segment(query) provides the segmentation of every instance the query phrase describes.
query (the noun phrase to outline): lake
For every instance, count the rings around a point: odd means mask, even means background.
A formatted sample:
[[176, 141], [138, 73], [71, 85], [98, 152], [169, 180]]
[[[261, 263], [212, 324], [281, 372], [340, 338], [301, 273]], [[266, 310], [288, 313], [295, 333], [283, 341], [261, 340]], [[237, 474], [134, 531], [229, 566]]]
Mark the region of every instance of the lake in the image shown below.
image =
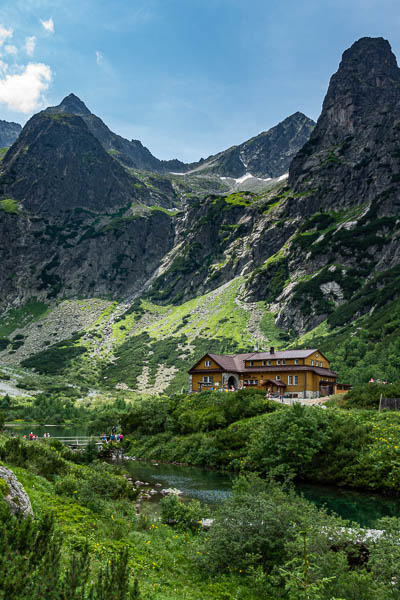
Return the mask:
[[[183, 492], [183, 500], [196, 499], [206, 504], [214, 505], [223, 500], [231, 494], [233, 475], [228, 473], [205, 470], [200, 468], [165, 464], [159, 463], [158, 466], [150, 462], [125, 460], [123, 463], [133, 479], [147, 482], [152, 486], [159, 482], [164, 489], [170, 487], [177, 488]], [[400, 499], [367, 492], [362, 492], [335, 487], [310, 484], [298, 484], [295, 489], [307, 499], [319, 507], [325, 506], [330, 513], [334, 512], [344, 518], [358, 523], [363, 527], [374, 528], [378, 520], [385, 516], [400, 516]], [[152, 511], [158, 511], [159, 495], [152, 498], [149, 502], [152, 506]]]
[[[165, 464], [159, 463], [157, 467], [153, 462], [124, 460], [123, 463], [133, 479], [146, 482], [153, 486], [159, 482], [163, 488], [173, 487], [183, 491], [183, 500], [197, 499], [206, 504], [215, 505], [230, 495], [234, 475], [225, 472], [205, 470], [200, 468]], [[379, 518], [386, 516], [400, 516], [400, 499], [367, 492], [361, 492], [337, 487], [309, 484], [296, 485], [297, 491], [310, 501], [319, 507], [326, 506], [329, 512], [335, 512], [343, 518], [357, 522], [364, 527], [374, 528]], [[25, 424], [7, 427], [19, 436], [28, 435], [31, 431], [42, 438], [44, 432], [50, 432], [51, 437], [65, 437], [86, 436], [86, 429], [79, 425], [43, 425], [30, 425]], [[154, 512], [158, 511], [158, 507], [161, 496], [157, 494], [148, 501], [148, 509]]]

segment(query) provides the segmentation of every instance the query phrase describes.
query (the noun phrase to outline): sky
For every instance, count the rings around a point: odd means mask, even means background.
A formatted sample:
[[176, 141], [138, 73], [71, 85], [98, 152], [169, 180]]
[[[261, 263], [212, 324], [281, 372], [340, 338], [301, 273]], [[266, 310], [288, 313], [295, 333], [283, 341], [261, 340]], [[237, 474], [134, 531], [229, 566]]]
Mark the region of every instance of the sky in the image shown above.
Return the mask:
[[242, 142], [275, 125], [298, 110], [317, 120], [330, 77], [337, 69], [343, 51], [362, 36], [387, 38], [396, 56], [400, 57], [400, 0], [67, 0], [0, 0], [0, 119], [24, 123], [35, 113], [47, 106], [57, 104], [72, 91], [115, 132], [129, 139], [139, 139], [157, 158], [195, 161]]

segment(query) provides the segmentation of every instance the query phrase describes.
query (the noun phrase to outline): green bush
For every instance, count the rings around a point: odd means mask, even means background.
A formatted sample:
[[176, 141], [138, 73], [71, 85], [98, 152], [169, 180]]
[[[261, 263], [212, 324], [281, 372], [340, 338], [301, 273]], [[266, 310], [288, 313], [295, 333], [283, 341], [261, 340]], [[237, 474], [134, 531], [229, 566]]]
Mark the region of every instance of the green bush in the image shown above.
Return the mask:
[[183, 530], [199, 531], [201, 527], [201, 519], [206, 516], [206, 510], [199, 501], [193, 500], [188, 503], [183, 503], [175, 494], [171, 494], [161, 500], [161, 521], [166, 524], [177, 527], [178, 529]]
[[66, 473], [67, 469], [67, 463], [58, 450], [37, 441], [24, 441], [19, 438], [11, 438], [6, 441], [4, 446], [0, 447], [0, 458], [12, 464], [13, 465], [31, 469], [35, 473], [50, 479], [56, 474]]
[[102, 509], [102, 500], [109, 500], [116, 501], [126, 499], [131, 500], [135, 500], [139, 494], [139, 490], [134, 489], [127, 479], [115, 473], [115, 468], [105, 463], [92, 463], [90, 467], [72, 473], [68, 472], [65, 476], [58, 478], [55, 484], [55, 489], [58, 494], [70, 497], [82, 505], [92, 509], [97, 512]]
[[236, 480], [231, 498], [227, 499], [218, 509], [204, 545], [204, 553], [199, 560], [208, 570], [225, 572], [232, 571], [240, 572], [248, 571], [252, 568], [261, 567], [263, 571], [268, 572], [289, 558], [286, 549], [287, 542], [295, 539], [299, 532], [307, 528], [318, 528], [328, 521], [327, 515], [290, 490], [286, 492], [275, 483], [269, 483], [252, 475]]

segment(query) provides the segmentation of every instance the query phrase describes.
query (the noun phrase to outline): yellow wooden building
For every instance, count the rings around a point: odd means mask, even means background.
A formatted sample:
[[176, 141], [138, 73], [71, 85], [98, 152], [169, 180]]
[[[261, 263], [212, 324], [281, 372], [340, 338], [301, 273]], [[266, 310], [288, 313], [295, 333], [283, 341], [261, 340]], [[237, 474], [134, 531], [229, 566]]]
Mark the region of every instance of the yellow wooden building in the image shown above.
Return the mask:
[[298, 398], [313, 398], [335, 393], [337, 374], [331, 370], [329, 360], [317, 349], [312, 349], [277, 351], [272, 347], [269, 352], [259, 352], [231, 355], [218, 355], [210, 353], [203, 356], [189, 371], [189, 392], [194, 392], [206, 390], [235, 390], [245, 388], [265, 389], [267, 393], [283, 395]]

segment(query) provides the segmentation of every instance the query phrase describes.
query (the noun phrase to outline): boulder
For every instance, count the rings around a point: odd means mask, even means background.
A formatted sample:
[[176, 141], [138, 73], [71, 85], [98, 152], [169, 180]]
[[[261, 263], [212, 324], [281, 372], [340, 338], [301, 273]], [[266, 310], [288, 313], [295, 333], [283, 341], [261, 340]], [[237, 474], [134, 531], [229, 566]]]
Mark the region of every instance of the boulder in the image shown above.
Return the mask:
[[13, 514], [17, 514], [21, 513], [24, 517], [29, 516], [33, 516], [33, 512], [30, 500], [22, 485], [18, 480], [14, 473], [8, 469], [0, 465], [0, 494], [9, 506]]

